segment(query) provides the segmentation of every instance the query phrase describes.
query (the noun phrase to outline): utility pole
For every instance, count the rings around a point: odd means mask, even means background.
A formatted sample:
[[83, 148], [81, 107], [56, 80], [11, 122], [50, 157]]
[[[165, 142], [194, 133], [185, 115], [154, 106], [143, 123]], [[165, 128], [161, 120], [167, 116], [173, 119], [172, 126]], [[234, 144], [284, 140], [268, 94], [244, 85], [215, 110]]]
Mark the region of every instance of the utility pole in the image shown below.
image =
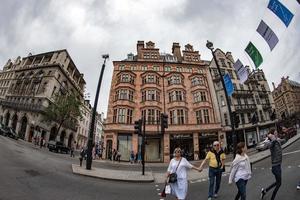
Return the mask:
[[214, 52], [213, 49], [214, 51], [213, 43], [209, 41], [207, 41], [206, 46], [209, 50], [210, 49], [213, 56], [213, 60], [215, 61], [219, 75], [221, 80], [222, 86], [224, 90], [225, 96], [227, 103], [228, 111], [230, 116], [231, 126], [232, 133], [233, 147], [233, 151], [234, 157], [235, 159], [236, 152], [237, 140], [235, 131], [235, 127], [234, 118], [231, 108], [230, 100], [229, 99], [227, 90], [225, 86], [225, 84], [221, 70]]
[[108, 53], [104, 55], [102, 55], [102, 57], [104, 60], [99, 78], [95, 99], [94, 106], [92, 110], [92, 117], [89, 131], [88, 144], [87, 154], [86, 167], [87, 170], [91, 170], [92, 162], [92, 156], [93, 142], [93, 138], [95, 126], [95, 120], [97, 107], [99, 95], [100, 89], [105, 67], [106, 61], [109, 57]]

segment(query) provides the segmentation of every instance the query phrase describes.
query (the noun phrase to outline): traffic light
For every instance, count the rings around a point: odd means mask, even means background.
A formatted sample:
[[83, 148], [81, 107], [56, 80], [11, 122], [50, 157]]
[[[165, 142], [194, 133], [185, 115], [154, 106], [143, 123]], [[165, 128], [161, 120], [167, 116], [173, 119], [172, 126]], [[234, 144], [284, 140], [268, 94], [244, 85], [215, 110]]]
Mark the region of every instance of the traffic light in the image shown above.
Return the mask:
[[161, 117], [161, 133], [164, 134], [165, 133], [165, 129], [168, 128], [168, 115], [167, 114], [163, 114], [162, 112]]
[[142, 133], [142, 121], [140, 118], [139, 120], [134, 122], [135, 126], [134, 124], [134, 133], [137, 134], [141, 135]]
[[233, 114], [233, 119], [235, 128], [239, 128], [238, 127], [240, 123], [240, 119], [239, 115], [235, 112], [231, 113]]

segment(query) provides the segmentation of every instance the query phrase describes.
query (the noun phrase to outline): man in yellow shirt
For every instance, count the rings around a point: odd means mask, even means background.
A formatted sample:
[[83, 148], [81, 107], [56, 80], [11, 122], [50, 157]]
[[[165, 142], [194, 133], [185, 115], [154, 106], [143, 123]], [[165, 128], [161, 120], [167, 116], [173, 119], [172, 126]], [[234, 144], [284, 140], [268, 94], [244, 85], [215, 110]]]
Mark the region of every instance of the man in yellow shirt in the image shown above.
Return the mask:
[[216, 198], [218, 197], [218, 192], [220, 188], [221, 180], [223, 169], [225, 169], [225, 154], [222, 149], [221, 150], [220, 143], [216, 140], [213, 144], [213, 149], [208, 152], [205, 159], [203, 161], [200, 166], [200, 170], [203, 170], [203, 166], [208, 160], [209, 164], [209, 187], [208, 200], [211, 200], [213, 197]]

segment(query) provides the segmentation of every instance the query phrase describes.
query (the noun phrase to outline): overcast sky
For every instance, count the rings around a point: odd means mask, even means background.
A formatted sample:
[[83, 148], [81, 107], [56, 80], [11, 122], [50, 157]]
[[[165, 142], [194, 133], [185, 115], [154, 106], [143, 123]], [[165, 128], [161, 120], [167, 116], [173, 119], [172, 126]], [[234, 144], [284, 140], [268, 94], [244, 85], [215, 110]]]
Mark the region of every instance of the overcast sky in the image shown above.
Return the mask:
[[[61, 49], [67, 49], [78, 68], [84, 75], [87, 85], [87, 90], [91, 95], [91, 100], [93, 101], [102, 62], [101, 54], [110, 53], [110, 58], [105, 73], [99, 100], [98, 110], [106, 114], [112, 69], [112, 61], [124, 59], [129, 52], [136, 54], [136, 44], [137, 40], [151, 41], [155, 42], [160, 51], [170, 53], [173, 42], [180, 42], [182, 49], [186, 43], [194, 44], [194, 49], [199, 50], [202, 59], [211, 60], [211, 53], [204, 47], [207, 39], [213, 41], [215, 47], [232, 52], [235, 59], [240, 58], [245, 65], [254, 66], [246, 55], [244, 50], [250, 39], [260, 51], [265, 61], [260, 67], [264, 70], [270, 86], [272, 81], [278, 84], [282, 76], [289, 76], [294, 80], [300, 81], [300, 55], [299, 51], [300, 41], [300, 6], [296, 0], [281, 0], [295, 15], [288, 29], [267, 7], [269, 0], [150, 0], [38, 0], [1, 0], [0, 13], [0, 62], [2, 67], [9, 58], [24, 57], [30, 52], [34, 54]], [[261, 36], [255, 31], [262, 18], [279, 37], [279, 42], [275, 49], [271, 52]]]

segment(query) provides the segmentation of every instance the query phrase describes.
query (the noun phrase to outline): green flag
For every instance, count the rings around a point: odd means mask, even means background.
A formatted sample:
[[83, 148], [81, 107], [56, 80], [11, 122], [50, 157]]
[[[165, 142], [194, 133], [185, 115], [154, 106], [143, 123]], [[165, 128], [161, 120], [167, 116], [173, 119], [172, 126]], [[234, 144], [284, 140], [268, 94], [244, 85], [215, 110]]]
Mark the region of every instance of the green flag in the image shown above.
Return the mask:
[[254, 63], [257, 69], [260, 66], [263, 61], [263, 59], [260, 53], [256, 47], [250, 42], [249, 43], [246, 48], [245, 50], [251, 58]]

